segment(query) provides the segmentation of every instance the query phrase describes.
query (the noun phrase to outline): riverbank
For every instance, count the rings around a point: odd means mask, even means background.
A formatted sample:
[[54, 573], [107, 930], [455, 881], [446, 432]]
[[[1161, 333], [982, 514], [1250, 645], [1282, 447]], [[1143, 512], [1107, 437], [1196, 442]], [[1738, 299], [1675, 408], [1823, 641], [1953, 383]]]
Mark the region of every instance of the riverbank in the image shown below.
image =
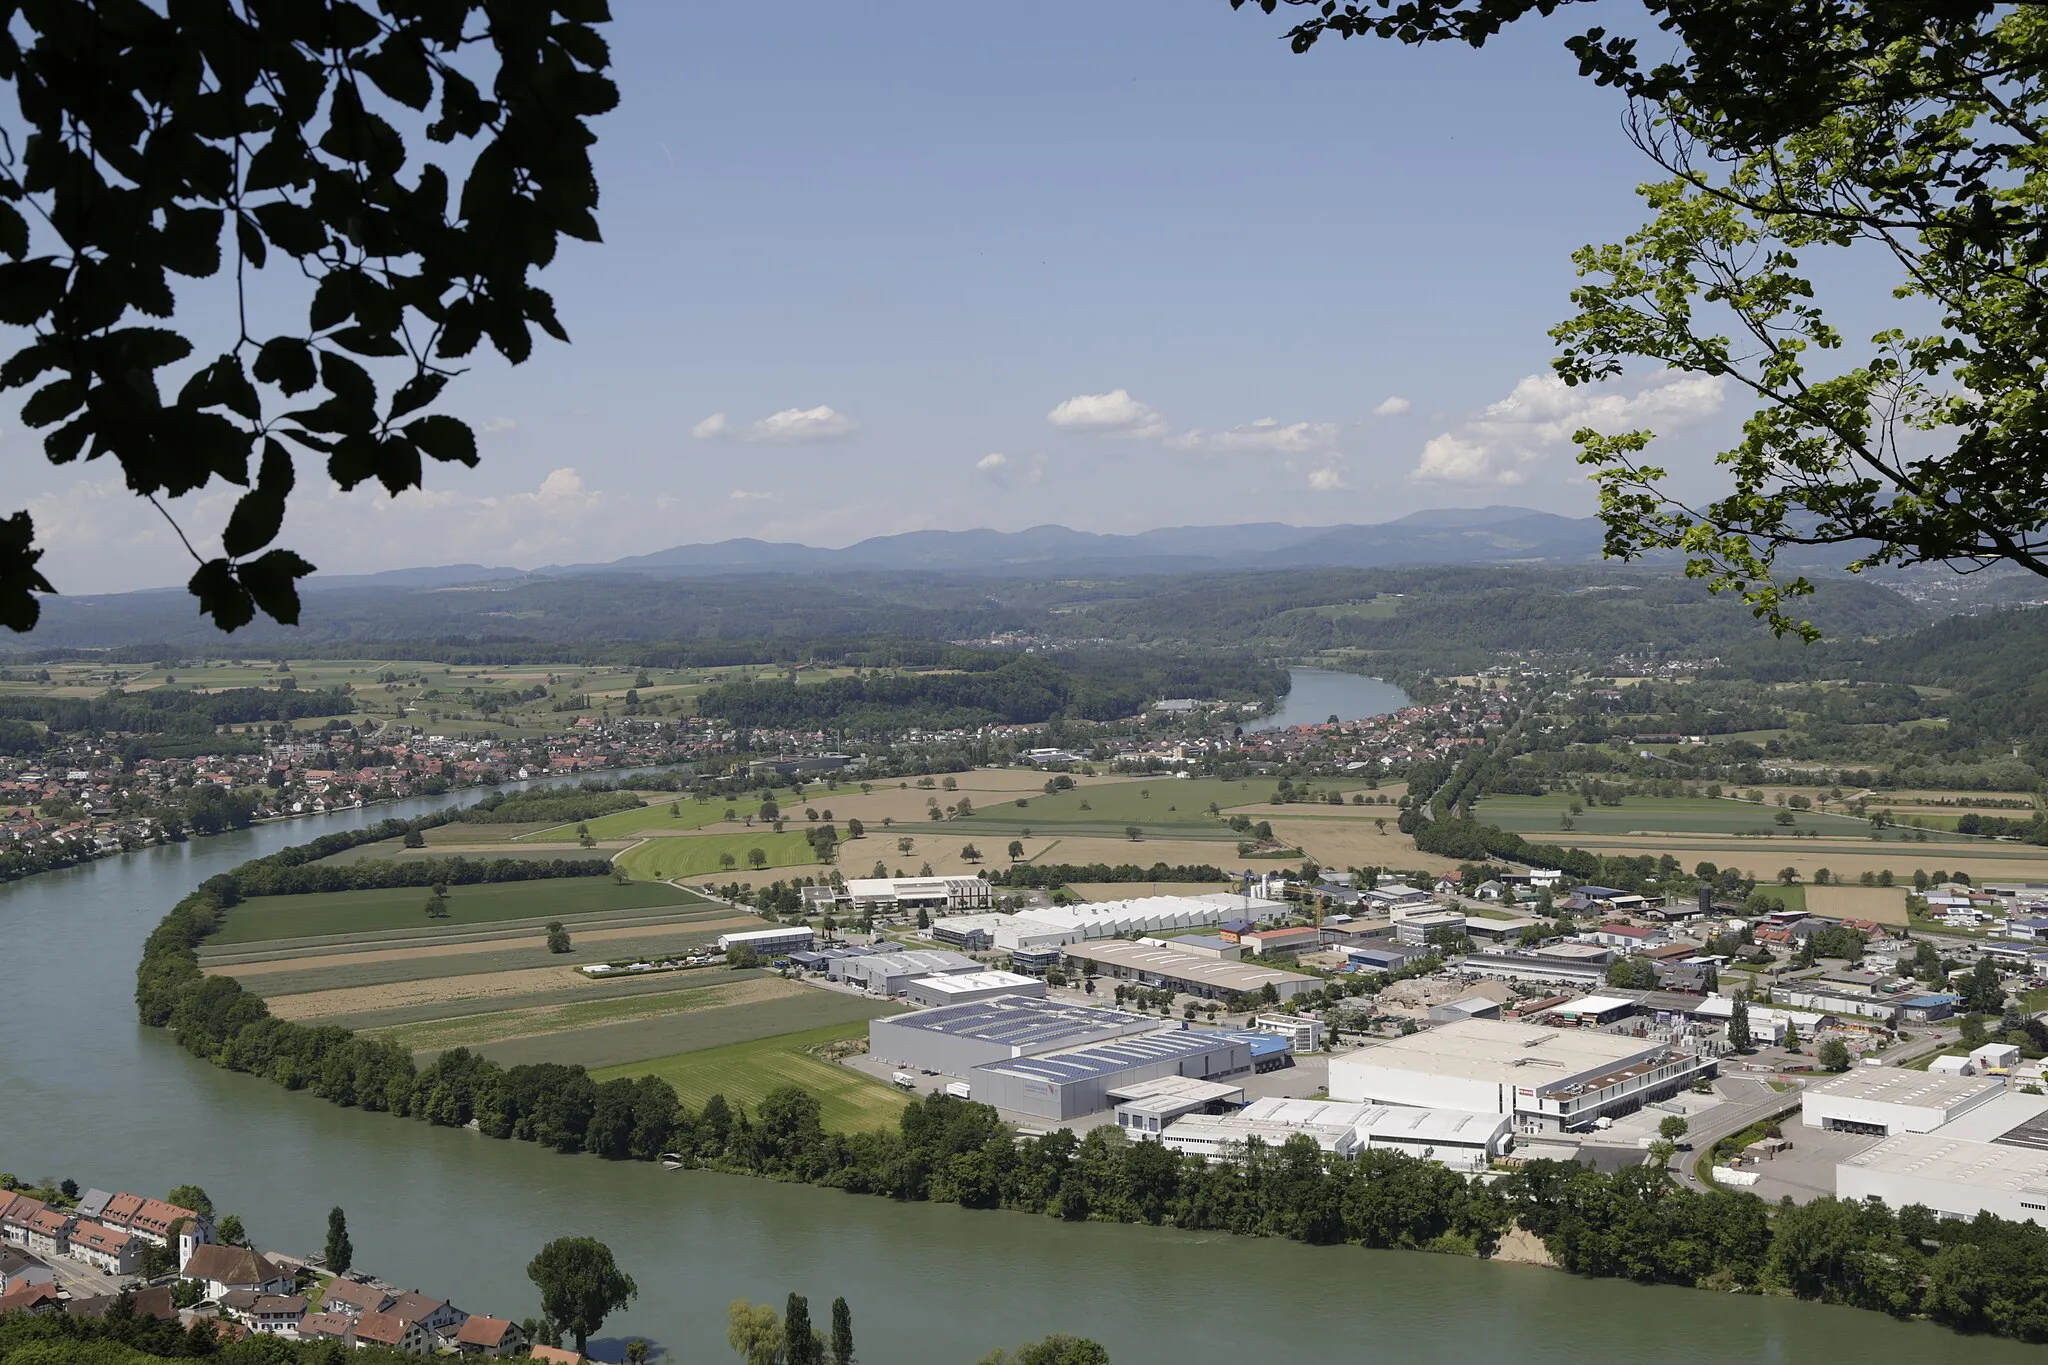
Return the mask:
[[[659, 1076], [595, 1082], [581, 1066], [544, 1063], [504, 1067], [458, 1047], [423, 1069], [390, 1041], [278, 1020], [233, 978], [202, 975], [196, 953], [248, 886], [338, 847], [393, 836], [386, 827], [331, 837], [213, 877], [177, 905], [149, 937], [137, 973], [137, 1005], [145, 1025], [169, 1026], [179, 1045], [195, 1056], [332, 1102], [574, 1153], [650, 1162], [673, 1150], [680, 1164], [918, 1202], [1036, 1213], [1067, 1222], [1135, 1223], [1299, 1241], [1490, 1256], [1511, 1228], [1527, 1229], [1561, 1268], [1590, 1276], [1722, 1289], [1771, 1290], [2029, 1340], [2048, 1339], [2048, 1228], [1984, 1217], [1969, 1225], [1943, 1225], [1939, 1242], [1915, 1221], [1829, 1199], [1773, 1212], [1752, 1194], [1691, 1190], [1644, 1166], [1604, 1175], [1567, 1163], [1533, 1161], [1491, 1183], [1472, 1182], [1432, 1162], [1374, 1150], [1350, 1161], [1331, 1161], [1305, 1136], [1241, 1163], [1215, 1165], [1098, 1127], [1079, 1139], [1069, 1130], [1021, 1140], [988, 1107], [936, 1094], [906, 1110], [899, 1127], [849, 1135], [824, 1131], [818, 1099], [792, 1086], [771, 1091], [752, 1114], [716, 1094], [692, 1111]], [[1892, 1267], [1883, 1279], [1843, 1274], [1828, 1232], [1842, 1209], [1855, 1209], [1863, 1251]]]
[[[517, 1304], [528, 1291], [519, 1259], [477, 1254], [480, 1247], [532, 1248], [567, 1232], [600, 1236], [642, 1283], [662, 1286], [608, 1325], [598, 1353], [618, 1361], [627, 1335], [652, 1338], [689, 1360], [727, 1359], [724, 1312], [734, 1298], [778, 1302], [793, 1288], [822, 1303], [844, 1293], [861, 1316], [861, 1353], [870, 1360], [976, 1361], [990, 1345], [1067, 1330], [1103, 1341], [1115, 1359], [1233, 1365], [1274, 1351], [1320, 1355], [1354, 1351], [1366, 1320], [1376, 1349], [1417, 1365], [1512, 1358], [1523, 1365], [1582, 1365], [1589, 1351], [1606, 1358], [1688, 1362], [1707, 1341], [1716, 1365], [1767, 1365], [1839, 1355], [1903, 1354], [1930, 1365], [2025, 1365], [2039, 1354], [2025, 1345], [1784, 1298], [1706, 1294], [1569, 1275], [1540, 1275], [1479, 1259], [1409, 1254], [1101, 1222], [1082, 1224], [843, 1194], [818, 1187], [582, 1157], [338, 1106], [196, 1060], [122, 1010], [79, 1010], [80, 964], [134, 962], [157, 914], [204, 880], [305, 836], [302, 827], [261, 829], [108, 859], [0, 889], [0, 919], [10, 946], [0, 957], [0, 1053], [15, 1059], [0, 1116], [0, 1148], [25, 1175], [88, 1169], [140, 1189], [175, 1169], [245, 1216], [259, 1245], [319, 1246], [330, 1205], [377, 1212], [354, 1232], [358, 1257], [397, 1283], [431, 1285], [458, 1303]], [[1369, 1320], [1330, 1287], [1371, 1285]], [[314, 824], [321, 833], [365, 824], [363, 812], [340, 812]], [[389, 813], [429, 814], [447, 803], [413, 800]], [[971, 1305], [971, 1311], [919, 1311], [919, 1305]], [[989, 1265], [1001, 1265], [1000, 1292], [991, 1293]]]

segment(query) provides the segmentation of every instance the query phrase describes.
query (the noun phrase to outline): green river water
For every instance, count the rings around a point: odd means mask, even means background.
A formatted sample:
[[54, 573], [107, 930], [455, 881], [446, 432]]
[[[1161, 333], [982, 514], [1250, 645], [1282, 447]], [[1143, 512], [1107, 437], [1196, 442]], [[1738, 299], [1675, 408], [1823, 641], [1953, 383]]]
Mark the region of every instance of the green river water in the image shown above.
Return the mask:
[[688, 1365], [733, 1359], [723, 1343], [725, 1305], [738, 1296], [778, 1302], [792, 1289], [811, 1295], [815, 1320], [838, 1293], [852, 1304], [861, 1358], [870, 1365], [975, 1361], [990, 1347], [1061, 1329], [1102, 1339], [1117, 1362], [1396, 1361], [1406, 1365], [1700, 1365], [1910, 1359], [1917, 1365], [1993, 1365], [2038, 1358], [2033, 1348], [1802, 1303], [1584, 1280], [1523, 1266], [1116, 1226], [1072, 1225], [1014, 1213], [978, 1212], [578, 1157], [334, 1106], [198, 1062], [134, 1020], [131, 977], [142, 939], [168, 906], [206, 876], [321, 833], [441, 803], [419, 802], [274, 826], [104, 860], [0, 889], [0, 1169], [158, 1194], [189, 1180], [205, 1187], [223, 1211], [240, 1213], [259, 1246], [317, 1251], [330, 1205], [347, 1209], [359, 1266], [476, 1311], [523, 1318], [538, 1308], [523, 1265], [547, 1238], [577, 1232], [605, 1239], [642, 1288], [636, 1305], [608, 1325], [594, 1352], [619, 1360], [627, 1334], [651, 1337]]

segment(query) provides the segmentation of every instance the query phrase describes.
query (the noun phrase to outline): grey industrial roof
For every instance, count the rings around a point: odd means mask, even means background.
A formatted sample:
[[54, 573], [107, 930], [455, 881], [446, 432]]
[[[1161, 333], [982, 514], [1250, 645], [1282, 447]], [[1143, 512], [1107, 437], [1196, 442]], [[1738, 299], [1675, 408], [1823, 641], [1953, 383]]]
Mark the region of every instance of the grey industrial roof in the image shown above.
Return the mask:
[[1076, 1005], [1037, 998], [1005, 995], [981, 1001], [941, 1007], [888, 1019], [887, 1024], [1013, 1047], [1055, 1046], [1062, 1038], [1083, 1038], [1109, 1030], [1127, 1028], [1143, 1022], [1140, 1016], [1121, 1011]]
[[1316, 980], [1305, 975], [1241, 962], [1218, 959], [1170, 949], [1118, 940], [1095, 940], [1067, 945], [1062, 951], [1068, 956], [1148, 972], [1163, 978], [1193, 982], [1239, 993], [1255, 992], [1267, 984], [1279, 985]]
[[1239, 1041], [1210, 1032], [1172, 1031], [1123, 1038], [1072, 1050], [987, 1064], [976, 1069], [1060, 1083], [1114, 1074], [1139, 1065], [1182, 1057], [1233, 1045]]

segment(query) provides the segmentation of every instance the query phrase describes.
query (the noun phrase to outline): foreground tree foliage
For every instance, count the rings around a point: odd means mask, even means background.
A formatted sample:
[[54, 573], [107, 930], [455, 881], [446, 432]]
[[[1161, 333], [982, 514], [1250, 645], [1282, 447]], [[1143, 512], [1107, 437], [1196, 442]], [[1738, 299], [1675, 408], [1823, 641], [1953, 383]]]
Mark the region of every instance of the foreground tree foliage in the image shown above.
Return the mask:
[[[1643, 12], [1678, 45], [1672, 59], [1647, 65], [1635, 39], [1590, 26], [1566, 41], [1583, 74], [1627, 97], [1633, 136], [1667, 177], [1641, 189], [1653, 219], [1622, 243], [1581, 249], [1575, 315], [1554, 329], [1557, 373], [1570, 385], [1612, 379], [1640, 360], [1722, 379], [1756, 400], [1739, 445], [1719, 456], [1731, 483], [1723, 497], [1692, 507], [1664, 493], [1665, 470], [1641, 458], [1653, 433], [1579, 431], [1580, 458], [1600, 484], [1609, 555], [1627, 558], [1658, 548], [1684, 552], [1690, 573], [1743, 597], [1780, 632], [1816, 633], [1788, 614], [1788, 600], [1812, 591], [1803, 576], [1780, 582], [1774, 561], [1785, 546], [1839, 547], [1848, 569], [1942, 561], [1967, 569], [2002, 562], [2048, 576], [2048, 210], [2048, 19], [2039, 6], [1929, 0], [1644, 0]], [[1285, 0], [1314, 11], [1288, 34], [1298, 52], [1329, 35], [1482, 45], [1509, 24], [1561, 8], [1550, 0]], [[1830, 321], [1815, 281], [1843, 256], [1888, 258], [1907, 327], [1885, 327], [1859, 342]], [[1253, 0], [1271, 14], [1283, 0]]]
[[[598, 241], [588, 121], [617, 102], [598, 25], [609, 18], [604, 0], [322, 0], [155, 6], [136, 0], [44, 0], [8, 5], [0, 36], [0, 77], [13, 86], [25, 137], [0, 149], [0, 321], [33, 333], [0, 367], [0, 389], [37, 386], [21, 409], [54, 464], [112, 456], [131, 490], [155, 504], [223, 480], [244, 488], [211, 556], [180, 534], [198, 565], [188, 587], [222, 630], [245, 625], [259, 609], [285, 624], [298, 620], [297, 581], [314, 567], [275, 541], [296, 479], [295, 454], [324, 456], [328, 478], [344, 490], [373, 479], [393, 494], [421, 485], [424, 460], [476, 463], [475, 435], [464, 421], [429, 409], [482, 341], [516, 364], [531, 352], [533, 326], [566, 342], [552, 299], [531, 282], [565, 237]], [[27, 631], [38, 617], [34, 592], [48, 592], [28, 512], [0, 521], [0, 624]], [[181, 284], [228, 275], [237, 330], [200, 345], [175, 324], [203, 292]], [[423, 155], [422, 141], [450, 149], [440, 160]], [[287, 300], [302, 320], [285, 326]]]

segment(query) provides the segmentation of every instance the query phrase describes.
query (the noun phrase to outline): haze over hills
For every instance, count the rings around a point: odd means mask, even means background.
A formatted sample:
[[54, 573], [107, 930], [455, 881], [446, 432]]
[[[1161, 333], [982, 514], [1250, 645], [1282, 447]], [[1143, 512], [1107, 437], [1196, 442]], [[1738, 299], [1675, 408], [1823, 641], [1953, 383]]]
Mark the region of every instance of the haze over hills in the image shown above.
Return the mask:
[[1003, 576], [1047, 571], [1179, 572], [1300, 567], [1382, 567], [1444, 563], [1575, 563], [1597, 558], [1601, 541], [1600, 523], [1515, 507], [1437, 509], [1371, 525], [1294, 526], [1278, 522], [1162, 528], [1135, 534], [1102, 534], [1050, 524], [1015, 532], [926, 530], [872, 538], [839, 549], [745, 538], [681, 546], [607, 562], [544, 566], [533, 570], [473, 565], [408, 568], [367, 575], [315, 575], [306, 590], [375, 587], [433, 588], [520, 578], [628, 573], [664, 576], [718, 575], [749, 571], [782, 573], [847, 569], [893, 572], [940, 571]]

